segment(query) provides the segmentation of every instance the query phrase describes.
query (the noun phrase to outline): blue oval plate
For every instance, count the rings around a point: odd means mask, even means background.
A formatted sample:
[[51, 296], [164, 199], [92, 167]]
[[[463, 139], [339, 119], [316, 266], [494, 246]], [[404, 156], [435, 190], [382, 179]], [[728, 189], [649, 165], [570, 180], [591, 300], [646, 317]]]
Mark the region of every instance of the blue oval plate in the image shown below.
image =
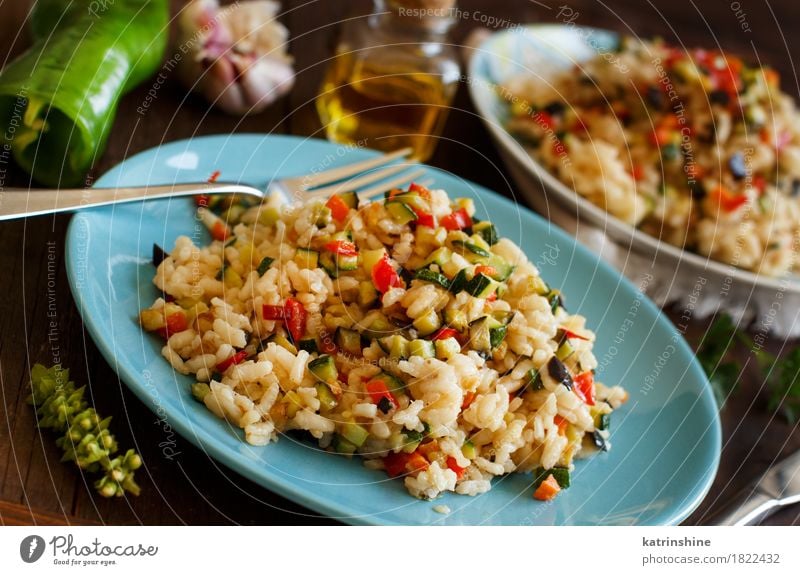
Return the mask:
[[[484, 188], [430, 167], [429, 175], [453, 197], [474, 197], [479, 216], [497, 223], [499, 232], [521, 245], [547, 281], [563, 290], [569, 310], [587, 316], [587, 323], [597, 334], [598, 379], [607, 383], [624, 385], [631, 398], [612, 418], [612, 451], [577, 463], [572, 486], [550, 504], [533, 501], [529, 475], [513, 474], [495, 481], [492, 491], [476, 497], [449, 495], [434, 502], [419, 501], [406, 494], [402, 482], [363, 467], [360, 461], [327, 454], [286, 437], [266, 447], [246, 445], [241, 434], [191, 398], [191, 379], [174, 372], [160, 354], [160, 342], [142, 332], [137, 322], [138, 312], [157, 297], [150, 260], [153, 242], [170, 249], [179, 235], [187, 235], [202, 243], [210, 240], [195, 218], [191, 199], [160, 200], [105, 207], [75, 214], [67, 234], [67, 268], [71, 289], [88, 330], [107, 361], [141, 400], [167, 420], [177, 432], [235, 471], [273, 491], [311, 509], [352, 524], [676, 524], [685, 519], [704, 497], [716, 472], [720, 453], [720, 423], [710, 386], [686, 343], [660, 311], [634, 286], [559, 229], [520, 206]], [[141, 185], [205, 180], [213, 170], [220, 170], [223, 178], [264, 188], [273, 177], [295, 176], [370, 157], [373, 151], [338, 146], [324, 141], [287, 136], [240, 135], [203, 137], [170, 143], [134, 156], [104, 175], [97, 186]], [[433, 508], [444, 503], [452, 512], [439, 515]]]

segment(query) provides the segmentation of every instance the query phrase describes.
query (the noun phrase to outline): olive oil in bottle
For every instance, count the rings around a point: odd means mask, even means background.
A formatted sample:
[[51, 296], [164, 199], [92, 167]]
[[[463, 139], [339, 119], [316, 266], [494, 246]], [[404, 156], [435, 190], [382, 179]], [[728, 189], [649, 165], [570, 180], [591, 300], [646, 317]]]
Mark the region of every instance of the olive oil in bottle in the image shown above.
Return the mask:
[[336, 54], [327, 71], [317, 101], [317, 108], [329, 140], [389, 151], [408, 146], [413, 148], [413, 158], [422, 161], [430, 158], [442, 129], [461, 74], [454, 50], [443, 41], [452, 22], [449, 15], [453, 2], [444, 2], [450, 7], [420, 12], [402, 8], [406, 0], [376, 1], [374, 13], [366, 20], [356, 21], [344, 29]]

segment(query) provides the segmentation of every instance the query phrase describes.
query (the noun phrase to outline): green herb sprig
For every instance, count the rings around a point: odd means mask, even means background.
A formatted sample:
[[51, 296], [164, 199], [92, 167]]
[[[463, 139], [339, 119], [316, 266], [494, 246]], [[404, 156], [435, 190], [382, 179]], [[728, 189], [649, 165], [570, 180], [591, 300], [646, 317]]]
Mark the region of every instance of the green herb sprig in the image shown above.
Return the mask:
[[64, 452], [62, 462], [74, 461], [79, 468], [91, 472], [104, 473], [94, 484], [99, 494], [105, 497], [123, 496], [125, 492], [138, 496], [140, 489], [134, 479], [134, 471], [143, 465], [141, 458], [133, 449], [111, 458], [118, 450], [118, 444], [109, 430], [110, 417], [102, 419], [84, 398], [85, 386], [76, 388], [75, 383], [69, 380], [69, 371], [58, 365], [47, 368], [37, 363], [31, 371], [31, 394], [28, 398], [28, 403], [34, 406], [40, 427], [52, 429], [61, 435], [55, 442]]
[[727, 359], [729, 355], [739, 344], [748, 348], [755, 358], [757, 366], [764, 379], [768, 393], [768, 410], [775, 410], [779, 408], [789, 423], [794, 423], [800, 415], [800, 347], [796, 347], [783, 357], [779, 358], [756, 345], [752, 338], [743, 331], [739, 330], [728, 315], [720, 315], [713, 322], [706, 333], [697, 351], [697, 357], [712, 384], [718, 403], [722, 404], [726, 398], [736, 391], [743, 364], [737, 359]]

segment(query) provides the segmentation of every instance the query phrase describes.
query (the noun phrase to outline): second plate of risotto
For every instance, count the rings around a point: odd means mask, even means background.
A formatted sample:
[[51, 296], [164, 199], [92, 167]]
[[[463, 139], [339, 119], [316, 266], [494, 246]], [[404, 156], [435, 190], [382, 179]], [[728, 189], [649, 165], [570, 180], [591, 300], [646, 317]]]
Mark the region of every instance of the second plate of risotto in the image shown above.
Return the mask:
[[[430, 186], [414, 184], [367, 203], [349, 191], [324, 200], [288, 202], [275, 196], [259, 206], [212, 197], [135, 204], [76, 214], [67, 239], [70, 284], [95, 342], [129, 387], [154, 410], [162, 410], [179, 433], [237, 472], [308, 508], [353, 524], [674, 524], [684, 519], [705, 495], [718, 464], [720, 436], [717, 412], [709, 386], [685, 342], [641, 292], [559, 230], [519, 206], [481, 187], [429, 168]], [[291, 136], [208, 137], [169, 144], [133, 157], [102, 178], [100, 186], [204, 180], [216, 170], [226, 179], [264, 187], [272, 178], [307, 173], [374, 153]]]

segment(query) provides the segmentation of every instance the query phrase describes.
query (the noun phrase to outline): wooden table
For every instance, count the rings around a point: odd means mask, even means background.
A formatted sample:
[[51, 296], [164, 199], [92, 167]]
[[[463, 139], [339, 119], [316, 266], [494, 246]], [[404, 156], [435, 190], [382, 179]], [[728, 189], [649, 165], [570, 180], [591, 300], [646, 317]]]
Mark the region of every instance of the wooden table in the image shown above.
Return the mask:
[[[310, 524], [331, 523], [231, 472], [180, 438], [176, 438], [177, 457], [165, 459], [159, 446], [165, 439], [154, 415], [126, 389], [87, 336], [71, 296], [63, 265], [64, 238], [69, 215], [0, 224], [0, 268], [3, 295], [0, 299], [0, 421], [0, 523], [69, 521], [117, 524]], [[150, 86], [144, 85], [124, 99], [106, 152], [93, 173], [101, 173], [130, 155], [163, 142], [213, 133], [269, 132], [319, 135], [319, 125], [311, 103], [334, 38], [336, 23], [345, 15], [346, 5], [365, 10], [365, 2], [348, 2], [287, 0], [284, 20], [294, 38], [291, 47], [299, 74], [293, 93], [264, 113], [243, 120], [209, 109], [199, 97], [187, 97], [172, 77], [158, 93], [146, 122], [137, 122], [136, 108]], [[114, 415], [114, 429], [122, 445], [136, 446], [146, 465], [137, 475], [143, 489], [140, 497], [108, 500], [98, 496], [74, 466], [60, 463], [53, 435], [37, 431], [32, 410], [25, 402], [29, 368], [35, 362], [49, 363], [59, 354], [77, 381], [88, 384], [99, 413]], [[617, 0], [612, 13], [600, 3], [585, 0], [567, 4], [579, 14], [576, 23], [634, 31], [644, 36], [678, 37], [688, 45], [720, 43], [723, 47], [759, 57], [774, 64], [783, 74], [785, 90], [796, 85], [787, 54], [796, 53], [800, 41], [792, 28], [784, 38], [777, 23], [788, 24], [797, 19], [792, 1], [773, 2], [770, 8], [744, 0], [740, 2], [750, 33], [744, 30], [738, 16], [727, 2], [696, 4], [679, 0], [658, 0], [656, 10], [643, 1]], [[744, 374], [742, 386], [723, 409], [724, 448], [719, 473], [708, 497], [686, 523], [702, 523], [722, 502], [775, 461], [800, 447], [798, 430], [767, 411], [759, 377], [752, 369]], [[461, 86], [433, 164], [509, 195], [501, 163], [468, 98], [465, 86]], [[543, 3], [521, 0], [461, 0], [460, 7], [514, 22], [554, 21], [562, 1]], [[16, 37], [27, 12], [27, 2], [6, 2], [0, 10], [0, 64], [26, 47], [24, 35]], [[767, 524], [800, 524], [800, 505], [774, 515]], [[454, 36], [460, 40], [480, 22], [468, 17], [458, 23]], [[28, 185], [25, 174], [11, 170], [0, 185]], [[696, 343], [709, 324], [695, 320], [688, 331], [688, 340]], [[54, 311], [58, 329], [49, 329], [49, 312]], [[48, 284], [55, 289], [55, 304], [48, 302]]]

